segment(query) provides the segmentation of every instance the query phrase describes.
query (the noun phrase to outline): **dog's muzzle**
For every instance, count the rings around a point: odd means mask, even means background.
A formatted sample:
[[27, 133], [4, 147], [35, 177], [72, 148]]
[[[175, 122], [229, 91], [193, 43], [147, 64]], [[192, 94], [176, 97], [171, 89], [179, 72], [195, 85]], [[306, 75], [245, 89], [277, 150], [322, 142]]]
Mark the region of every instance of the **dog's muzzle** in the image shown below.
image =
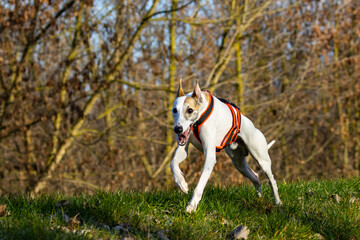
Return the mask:
[[183, 132], [183, 127], [181, 126], [177, 126], [174, 128], [174, 132], [177, 134], [179, 134]]
[[176, 126], [174, 129], [174, 130], [178, 137], [178, 143], [180, 146], [184, 146], [187, 142], [189, 138], [191, 131], [192, 127], [192, 123], [188, 128], [187, 130], [183, 131], [183, 127], [181, 126]]

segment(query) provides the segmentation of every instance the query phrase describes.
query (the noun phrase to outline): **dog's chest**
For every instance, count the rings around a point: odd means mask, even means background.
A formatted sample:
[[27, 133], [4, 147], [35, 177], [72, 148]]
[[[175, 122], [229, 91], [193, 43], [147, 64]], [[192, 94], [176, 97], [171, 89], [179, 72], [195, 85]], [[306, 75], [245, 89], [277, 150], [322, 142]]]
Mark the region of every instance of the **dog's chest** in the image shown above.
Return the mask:
[[198, 150], [202, 149], [202, 144], [214, 143], [210, 145], [216, 145], [216, 151], [219, 152], [236, 140], [239, 129], [237, 122], [240, 118], [240, 113], [235, 109], [219, 102], [216, 107], [214, 100], [214, 106], [212, 110], [202, 115], [202, 119], [194, 124], [192, 131], [193, 138], [192, 142]]

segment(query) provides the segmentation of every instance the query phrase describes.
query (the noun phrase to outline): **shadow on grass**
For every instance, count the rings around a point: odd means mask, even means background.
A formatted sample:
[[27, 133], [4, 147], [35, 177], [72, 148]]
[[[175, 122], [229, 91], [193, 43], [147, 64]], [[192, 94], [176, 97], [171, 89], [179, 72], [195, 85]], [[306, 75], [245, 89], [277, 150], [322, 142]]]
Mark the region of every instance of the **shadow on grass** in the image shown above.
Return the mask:
[[84, 235], [79, 232], [80, 234], [71, 231], [65, 228], [60, 227], [52, 229], [49, 225], [43, 224], [39, 224], [39, 222], [34, 222], [25, 220], [20, 223], [1, 223], [0, 230], [0, 239], [8, 240], [12, 239], [16, 240], [20, 239], [24, 239], [29, 240], [34, 239], [92, 239]]

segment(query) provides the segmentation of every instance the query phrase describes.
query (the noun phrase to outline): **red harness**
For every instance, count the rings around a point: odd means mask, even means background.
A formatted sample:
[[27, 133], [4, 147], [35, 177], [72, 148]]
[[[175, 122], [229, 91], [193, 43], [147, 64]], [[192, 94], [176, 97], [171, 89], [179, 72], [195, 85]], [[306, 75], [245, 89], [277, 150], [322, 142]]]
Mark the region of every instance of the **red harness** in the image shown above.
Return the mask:
[[[220, 146], [216, 146], [216, 152], [220, 152], [221, 151], [235, 141], [236, 141], [238, 134], [240, 131], [241, 122], [240, 113], [240, 109], [235, 105], [224, 99], [219, 98], [220, 101], [227, 105], [231, 112], [233, 120], [232, 122], [232, 126], [222, 141]], [[207, 120], [213, 111], [214, 107], [214, 98], [210, 92], [206, 92], [210, 95], [210, 101], [205, 111], [204, 112], [197, 121], [193, 124], [192, 129], [193, 132], [197, 140], [202, 144], [201, 140], [200, 139], [200, 128], [203, 123]]]

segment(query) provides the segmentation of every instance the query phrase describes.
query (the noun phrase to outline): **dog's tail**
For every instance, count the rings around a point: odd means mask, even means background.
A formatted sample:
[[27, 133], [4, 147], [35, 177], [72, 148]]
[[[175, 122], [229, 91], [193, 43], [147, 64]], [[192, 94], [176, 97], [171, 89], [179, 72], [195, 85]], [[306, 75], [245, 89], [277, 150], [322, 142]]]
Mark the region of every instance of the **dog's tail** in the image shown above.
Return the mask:
[[268, 149], [272, 148], [271, 147], [275, 142], [275, 140], [273, 140], [269, 143], [268, 144]]

